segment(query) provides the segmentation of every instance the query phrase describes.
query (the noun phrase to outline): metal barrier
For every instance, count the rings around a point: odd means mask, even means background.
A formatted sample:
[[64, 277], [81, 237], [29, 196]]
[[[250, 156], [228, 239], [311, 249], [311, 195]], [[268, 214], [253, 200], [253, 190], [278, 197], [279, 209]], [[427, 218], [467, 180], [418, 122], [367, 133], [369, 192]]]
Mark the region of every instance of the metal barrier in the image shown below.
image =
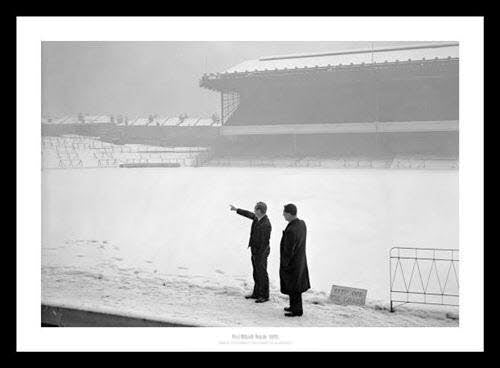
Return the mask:
[[412, 247], [393, 247], [390, 251], [389, 267], [390, 275], [390, 311], [393, 312], [395, 307], [410, 303], [450, 306], [458, 307], [459, 297], [459, 249], [416, 248]]

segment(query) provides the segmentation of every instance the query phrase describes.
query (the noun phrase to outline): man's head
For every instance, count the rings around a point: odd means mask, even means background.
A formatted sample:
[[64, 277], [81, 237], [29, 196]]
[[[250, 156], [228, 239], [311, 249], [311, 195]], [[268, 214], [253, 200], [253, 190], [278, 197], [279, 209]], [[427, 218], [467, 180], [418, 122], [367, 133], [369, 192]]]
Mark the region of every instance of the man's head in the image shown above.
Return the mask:
[[297, 216], [297, 207], [293, 204], [288, 204], [284, 206], [283, 215], [286, 221], [289, 222], [296, 218]]
[[263, 202], [258, 202], [255, 206], [254, 210], [254, 214], [259, 218], [263, 217], [266, 214], [267, 210], [267, 205]]

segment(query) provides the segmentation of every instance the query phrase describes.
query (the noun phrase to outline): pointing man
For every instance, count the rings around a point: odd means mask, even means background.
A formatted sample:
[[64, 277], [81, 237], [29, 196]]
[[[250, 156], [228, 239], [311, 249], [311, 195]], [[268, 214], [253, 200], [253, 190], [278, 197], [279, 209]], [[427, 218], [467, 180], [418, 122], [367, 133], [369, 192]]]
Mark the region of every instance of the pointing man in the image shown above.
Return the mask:
[[266, 214], [267, 210], [266, 204], [262, 202], [258, 202], [255, 207], [253, 212], [237, 208], [230, 204], [230, 209], [240, 215], [248, 218], [252, 220], [249, 244], [248, 247], [251, 248], [251, 256], [253, 271], [254, 287], [252, 295], [244, 296], [248, 299], [256, 299], [255, 303], [262, 303], [269, 300], [269, 281], [267, 271], [267, 261], [270, 251], [269, 241], [271, 230], [271, 224]]
[[284, 206], [283, 215], [288, 224], [283, 233], [280, 246], [280, 285], [281, 293], [289, 295], [290, 301], [290, 307], [285, 309], [287, 317], [302, 316], [303, 312], [302, 303], [302, 293], [310, 289], [310, 283], [309, 279], [306, 255], [306, 235], [307, 231], [305, 222], [297, 217], [297, 207], [293, 204], [288, 204]]

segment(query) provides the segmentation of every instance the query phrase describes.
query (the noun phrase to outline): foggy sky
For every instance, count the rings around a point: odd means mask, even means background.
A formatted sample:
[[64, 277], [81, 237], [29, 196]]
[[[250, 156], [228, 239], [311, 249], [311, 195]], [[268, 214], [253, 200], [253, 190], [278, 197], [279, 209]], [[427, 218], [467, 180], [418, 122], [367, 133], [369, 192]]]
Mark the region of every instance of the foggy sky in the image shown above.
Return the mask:
[[[220, 72], [248, 59], [253, 59], [268, 55], [335, 51], [356, 48], [370, 48], [373, 42], [42, 42], [42, 115], [59, 115], [83, 113], [96, 114], [126, 114], [130, 116], [155, 114], [170, 116], [177, 116], [181, 113], [186, 113], [190, 116], [208, 116], [219, 111], [220, 102], [218, 93], [200, 88], [198, 82], [204, 72]], [[375, 42], [374, 47], [407, 44], [402, 42]]]

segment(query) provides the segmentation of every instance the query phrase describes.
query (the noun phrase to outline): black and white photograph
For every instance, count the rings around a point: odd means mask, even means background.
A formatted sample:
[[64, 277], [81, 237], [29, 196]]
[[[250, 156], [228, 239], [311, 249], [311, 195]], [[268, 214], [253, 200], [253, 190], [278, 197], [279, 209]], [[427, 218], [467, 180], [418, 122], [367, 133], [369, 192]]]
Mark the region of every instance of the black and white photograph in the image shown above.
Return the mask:
[[[102, 22], [119, 20], [82, 18], [97, 25], [89, 36], [71, 31], [74, 19], [53, 20], [42, 39], [30, 39], [39, 86], [38, 105], [17, 107], [39, 120], [18, 116], [18, 136], [31, 129], [33, 180], [30, 184], [37, 195], [38, 242], [18, 246], [18, 259], [30, 258], [33, 288], [30, 327], [39, 331], [29, 339], [51, 334], [64, 349], [64, 334], [87, 338], [85, 327], [112, 328], [115, 334], [134, 334], [132, 327], [150, 327], [140, 333], [170, 334], [169, 340], [160, 340], [149, 350], [175, 350], [176, 343], [190, 341], [197, 346], [209, 341], [202, 350], [302, 350], [343, 350], [325, 336], [333, 334], [341, 345], [340, 327], [348, 329], [345, 345], [356, 346], [356, 335], [364, 334], [359, 350], [375, 350], [378, 327], [395, 340], [418, 326], [421, 350], [458, 349], [460, 344], [443, 339], [433, 346], [431, 340], [472, 327], [477, 334], [484, 327], [469, 320], [473, 308], [481, 308], [482, 279], [471, 285], [467, 277], [481, 277], [482, 253], [483, 242], [463, 241], [466, 229], [480, 238], [482, 206], [464, 212], [466, 175], [477, 184], [480, 162], [474, 161], [482, 147], [463, 143], [473, 128], [482, 129], [482, 90], [467, 88], [480, 104], [464, 98], [464, 85], [473, 79], [482, 86], [482, 74], [468, 75], [474, 57], [481, 64], [482, 55], [471, 53], [472, 41], [461, 39], [459, 23], [475, 20], [474, 27], [482, 31], [481, 18], [455, 19], [456, 37], [385, 33], [391, 21], [380, 19], [379, 33], [353, 33], [300, 37], [300, 23], [308, 18], [274, 19], [275, 24], [294, 28], [286, 38], [273, 34], [221, 37], [218, 28], [231, 32], [231, 20], [155, 18], [155, 27], [178, 28], [180, 32], [130, 37], [136, 21], [151, 25], [149, 18], [123, 19], [129, 30], [122, 39], [98, 33]], [[214, 25], [211, 37], [192, 25], [211, 21]], [[338, 27], [349, 19], [323, 18], [322, 24]], [[315, 348], [300, 334], [301, 330], [320, 339]], [[398, 349], [412, 349], [410, 340], [400, 339]], [[235, 18], [235, 29], [253, 28]], [[43, 18], [26, 20], [27, 24], [45, 25]], [[472, 231], [463, 214], [478, 221]], [[96, 350], [128, 350], [105, 344]], [[181, 27], [190, 27], [192, 36], [182, 36]], [[64, 26], [69, 34], [51, 38]], [[357, 22], [376, 22], [377, 18]]]

